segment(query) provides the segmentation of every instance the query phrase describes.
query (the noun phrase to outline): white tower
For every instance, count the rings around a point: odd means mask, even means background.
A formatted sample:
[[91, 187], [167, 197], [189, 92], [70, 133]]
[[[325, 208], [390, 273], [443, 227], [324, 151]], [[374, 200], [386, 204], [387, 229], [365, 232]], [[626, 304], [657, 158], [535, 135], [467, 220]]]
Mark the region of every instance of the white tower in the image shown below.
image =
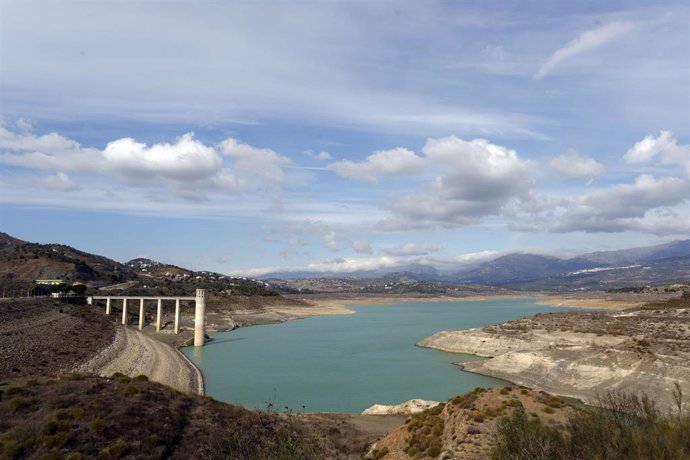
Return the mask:
[[194, 346], [203, 346], [205, 339], [205, 289], [196, 289], [195, 306], [195, 314], [194, 337]]

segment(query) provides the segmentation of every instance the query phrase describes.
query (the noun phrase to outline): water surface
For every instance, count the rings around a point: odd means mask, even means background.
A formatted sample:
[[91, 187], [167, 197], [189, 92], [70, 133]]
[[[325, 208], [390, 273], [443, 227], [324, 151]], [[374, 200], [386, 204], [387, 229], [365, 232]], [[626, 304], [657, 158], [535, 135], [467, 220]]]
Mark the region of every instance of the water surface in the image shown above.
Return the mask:
[[374, 404], [397, 404], [413, 398], [441, 400], [470, 391], [477, 386], [487, 387], [502, 386], [505, 382], [463, 371], [452, 363], [479, 359], [469, 355], [450, 353], [416, 347], [415, 343], [441, 330], [457, 330], [497, 323], [542, 312], [559, 311], [564, 309], [535, 304], [535, 299], [496, 299], [483, 301], [399, 303], [387, 305], [349, 307], [357, 312], [351, 315], [314, 317], [279, 324], [242, 328], [235, 331], [209, 334], [215, 340], [202, 347], [189, 347], [182, 350], [203, 372], [207, 394], [217, 399], [259, 409], [267, 409], [268, 405], [277, 410], [345, 412], [359, 412]]

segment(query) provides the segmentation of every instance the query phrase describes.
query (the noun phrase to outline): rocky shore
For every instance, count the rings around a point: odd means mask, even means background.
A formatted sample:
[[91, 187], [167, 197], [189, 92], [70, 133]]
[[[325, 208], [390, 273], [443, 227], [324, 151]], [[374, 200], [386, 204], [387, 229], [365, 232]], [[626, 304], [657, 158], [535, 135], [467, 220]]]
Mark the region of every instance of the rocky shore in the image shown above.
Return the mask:
[[419, 342], [419, 346], [451, 352], [478, 355], [489, 359], [460, 364], [465, 370], [499, 378], [559, 395], [577, 398], [595, 405], [599, 396], [610, 390], [644, 392], [655, 399], [662, 408], [672, 407], [674, 385], [678, 383], [685, 394], [690, 394], [690, 299], [679, 299], [668, 303], [639, 307], [619, 312], [573, 312], [539, 315], [498, 325], [461, 331], [442, 331]]
[[376, 404], [364, 410], [360, 415], [374, 415], [378, 416], [387, 415], [410, 415], [422, 412], [430, 408], [437, 406], [440, 402], [436, 401], [417, 399], [412, 399], [400, 404], [394, 405], [386, 405]]

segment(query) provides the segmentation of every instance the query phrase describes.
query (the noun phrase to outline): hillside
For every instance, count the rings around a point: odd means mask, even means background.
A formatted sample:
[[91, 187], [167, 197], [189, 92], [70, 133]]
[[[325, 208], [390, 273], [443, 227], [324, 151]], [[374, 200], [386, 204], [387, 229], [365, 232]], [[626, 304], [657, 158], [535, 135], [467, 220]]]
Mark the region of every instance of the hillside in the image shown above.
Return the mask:
[[456, 458], [479, 460], [490, 458], [497, 444], [496, 436], [498, 423], [503, 417], [507, 417], [520, 410], [550, 426], [562, 426], [576, 411], [559, 398], [541, 392], [525, 389], [507, 387], [502, 389], [493, 389], [487, 390], [479, 388], [464, 396], [457, 396], [436, 407], [410, 417], [405, 424], [374, 444], [370, 450], [368, 458], [397, 459]]
[[268, 288], [266, 283], [244, 278], [237, 278], [206, 271], [195, 271], [147, 259], [134, 259], [124, 264], [103, 256], [91, 254], [62, 244], [40, 244], [23, 241], [4, 233], [0, 233], [0, 287], [7, 296], [24, 295], [28, 292], [43, 293], [47, 288], [36, 289], [35, 279], [59, 279], [66, 285], [81, 284], [86, 285], [92, 292], [98, 289], [131, 294], [170, 295], [188, 295], [196, 288], [203, 288], [217, 294], [251, 296], [275, 296], [276, 292]]
[[99, 314], [95, 314], [91, 308], [85, 306], [69, 304], [56, 299], [16, 299], [0, 301], [0, 380], [10, 378], [43, 375], [52, 375], [66, 370], [88, 359], [112, 342], [115, 335], [115, 323], [112, 319]]
[[609, 410], [601, 410], [584, 407], [574, 407], [558, 397], [524, 388], [506, 387], [502, 389], [486, 390], [479, 388], [464, 396], [457, 396], [433, 408], [409, 417], [404, 425], [393, 431], [372, 446], [364, 459], [373, 460], [419, 460], [424, 459], [513, 460], [630, 459], [687, 459], [690, 451], [687, 435], [690, 424], [690, 415], [680, 404], [670, 413], [656, 409], [653, 401], [637, 394], [615, 392], [601, 395], [600, 405]]
[[299, 459], [322, 459], [325, 451], [306, 425], [296, 419], [256, 412], [197, 396], [183, 394], [162, 385], [150, 382], [144, 377], [131, 379], [122, 375], [109, 379], [68, 374], [58, 379], [40, 378], [1, 384], [0, 392], [0, 458], [64, 458], [68, 453], [70, 458], [223, 458], [246, 459], [262, 458]]
[[4, 233], [0, 233], [0, 279], [11, 280], [17, 282], [32, 282], [37, 279], [59, 279], [71, 284], [77, 282], [92, 285], [113, 284], [131, 280], [136, 277], [136, 272], [122, 264], [102, 256], [87, 253], [65, 245], [57, 244], [41, 244], [22, 241]]

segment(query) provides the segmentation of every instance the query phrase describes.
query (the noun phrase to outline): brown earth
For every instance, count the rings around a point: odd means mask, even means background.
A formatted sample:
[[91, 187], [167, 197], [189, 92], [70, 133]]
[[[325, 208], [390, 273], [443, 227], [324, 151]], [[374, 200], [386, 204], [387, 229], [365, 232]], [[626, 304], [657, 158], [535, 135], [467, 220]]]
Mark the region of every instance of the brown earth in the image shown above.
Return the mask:
[[87, 360], [111, 343], [115, 335], [115, 323], [104, 316], [96, 314], [88, 307], [66, 303], [59, 300], [43, 299], [17, 299], [0, 301], [0, 379], [24, 376], [51, 375], [63, 372], [82, 362]]
[[426, 458], [463, 459], [482, 459], [491, 458], [491, 453], [496, 443], [497, 422], [503, 417], [509, 416], [516, 410], [524, 410], [528, 416], [539, 419], [545, 423], [561, 429], [576, 411], [559, 398], [544, 393], [522, 388], [507, 387], [502, 389], [478, 389], [464, 396], [456, 396], [445, 403], [408, 418], [404, 424], [373, 445], [368, 452], [368, 458], [399, 459], [422, 459]]

